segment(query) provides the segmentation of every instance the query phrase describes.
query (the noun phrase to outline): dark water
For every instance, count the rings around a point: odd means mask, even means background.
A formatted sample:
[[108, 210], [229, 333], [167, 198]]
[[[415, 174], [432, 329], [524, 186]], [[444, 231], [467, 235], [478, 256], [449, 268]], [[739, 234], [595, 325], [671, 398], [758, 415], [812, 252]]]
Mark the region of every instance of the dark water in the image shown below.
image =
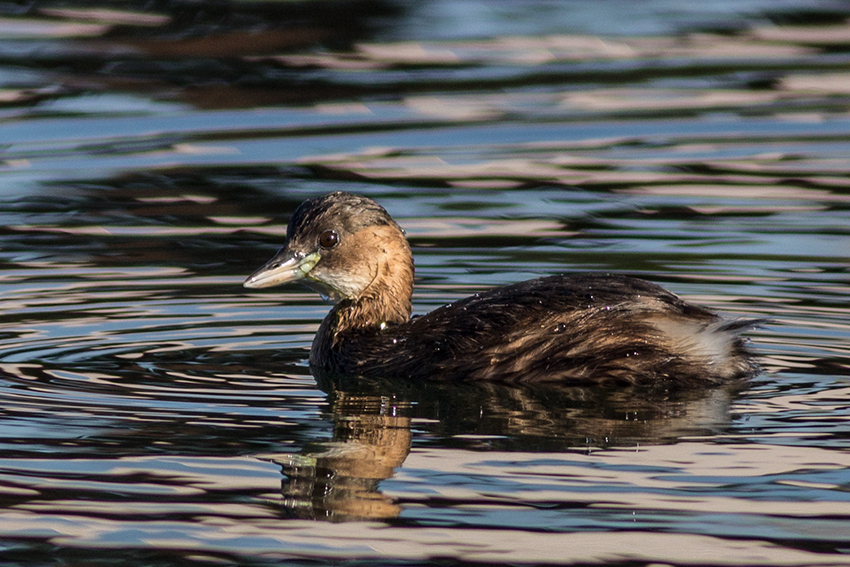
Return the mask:
[[[315, 565], [529, 564], [850, 565], [850, 6], [841, 1], [557, 2], [47, 3], [0, 2], [0, 447], [0, 561], [12, 565]], [[378, 199], [406, 228], [416, 256], [418, 313], [494, 285], [560, 271], [607, 270], [641, 275], [732, 317], [770, 317], [773, 323], [749, 334], [764, 371], [743, 389], [665, 390], [366, 384], [329, 395], [318, 388], [306, 365], [310, 340], [329, 306], [301, 287], [249, 293], [240, 282], [281, 245], [288, 216], [302, 199], [341, 188]]]

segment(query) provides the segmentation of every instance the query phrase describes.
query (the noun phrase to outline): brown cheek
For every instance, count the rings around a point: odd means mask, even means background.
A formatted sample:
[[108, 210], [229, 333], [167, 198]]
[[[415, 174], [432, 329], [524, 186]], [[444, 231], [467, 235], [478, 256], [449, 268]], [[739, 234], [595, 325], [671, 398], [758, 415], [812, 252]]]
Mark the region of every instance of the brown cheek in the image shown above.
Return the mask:
[[374, 277], [374, 271], [373, 262], [369, 260], [376, 256], [374, 248], [370, 249], [354, 243], [342, 243], [331, 251], [327, 251], [323, 256], [321, 263], [317, 265], [316, 276], [336, 288], [345, 292], [346, 296], [356, 296], [371, 283]]

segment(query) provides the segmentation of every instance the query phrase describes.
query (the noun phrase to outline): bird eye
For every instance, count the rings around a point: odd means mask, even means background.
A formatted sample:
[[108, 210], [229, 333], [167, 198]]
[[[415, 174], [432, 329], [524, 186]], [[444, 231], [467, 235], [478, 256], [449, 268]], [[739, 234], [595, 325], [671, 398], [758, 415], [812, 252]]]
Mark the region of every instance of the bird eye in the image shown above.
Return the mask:
[[328, 249], [332, 248], [338, 244], [339, 240], [339, 236], [337, 232], [333, 230], [325, 230], [319, 237], [319, 245], [323, 248]]

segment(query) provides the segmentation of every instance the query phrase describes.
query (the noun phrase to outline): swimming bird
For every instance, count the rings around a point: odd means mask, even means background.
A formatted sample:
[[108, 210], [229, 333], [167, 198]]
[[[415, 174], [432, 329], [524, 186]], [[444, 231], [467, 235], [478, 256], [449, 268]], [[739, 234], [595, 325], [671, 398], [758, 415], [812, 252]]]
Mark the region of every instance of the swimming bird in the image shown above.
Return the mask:
[[467, 297], [421, 316], [411, 317], [415, 262], [404, 232], [384, 208], [370, 198], [342, 191], [304, 201], [291, 216], [283, 249], [246, 279], [246, 288], [261, 288], [300, 281], [336, 303], [320, 325], [311, 347], [310, 364], [314, 374], [415, 380], [478, 381], [651, 384], [663, 381], [675, 384], [716, 383], [747, 377], [757, 370], [740, 334], [756, 322], [725, 320], [708, 309], [686, 302], [654, 283], [624, 275], [597, 273], [553, 275], [500, 287]]

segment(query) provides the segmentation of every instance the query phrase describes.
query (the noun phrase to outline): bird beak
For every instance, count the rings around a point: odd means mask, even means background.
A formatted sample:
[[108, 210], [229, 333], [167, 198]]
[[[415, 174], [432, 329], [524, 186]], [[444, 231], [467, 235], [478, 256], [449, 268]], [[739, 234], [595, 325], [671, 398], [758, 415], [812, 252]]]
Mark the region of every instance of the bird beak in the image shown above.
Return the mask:
[[245, 288], [262, 288], [274, 286], [299, 280], [307, 275], [320, 259], [320, 254], [316, 252], [305, 255], [293, 252], [283, 248], [270, 260], [249, 276], [243, 284]]

